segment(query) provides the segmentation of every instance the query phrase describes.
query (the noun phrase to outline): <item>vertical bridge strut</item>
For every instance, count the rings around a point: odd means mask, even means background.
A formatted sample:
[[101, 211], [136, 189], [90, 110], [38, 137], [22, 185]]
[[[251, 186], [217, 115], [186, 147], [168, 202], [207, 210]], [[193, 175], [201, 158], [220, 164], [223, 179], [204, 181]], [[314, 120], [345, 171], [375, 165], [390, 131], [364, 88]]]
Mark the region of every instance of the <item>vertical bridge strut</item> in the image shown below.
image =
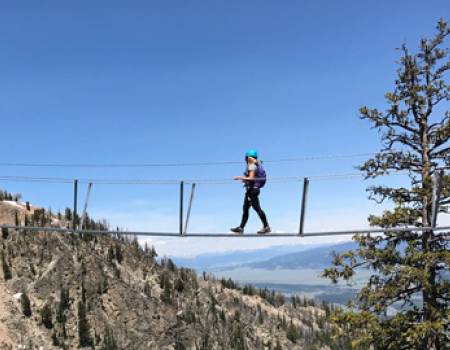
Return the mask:
[[73, 212], [72, 223], [72, 227], [74, 230], [78, 227], [76, 227], [77, 223], [77, 208], [78, 190], [78, 181], [76, 178], [74, 181], [74, 197]]
[[188, 208], [186, 216], [186, 220], [183, 233], [185, 236], [187, 233], [188, 227], [191, 211], [196, 185], [195, 183], [192, 183], [190, 199], [189, 201]]
[[309, 184], [309, 180], [306, 176], [304, 179], [302, 198], [301, 207], [300, 221], [299, 230], [299, 235], [303, 235], [304, 233], [304, 224], [306, 212], [306, 207], [307, 199]]
[[87, 211], [88, 203], [92, 186], [93, 183], [91, 182], [89, 182], [87, 191], [85, 201], [83, 210], [81, 220], [81, 227], [82, 229], [84, 224], [85, 226], [85, 223], [87, 215]]
[[183, 235], [183, 211], [184, 193], [184, 181], [180, 181], [180, 190], [179, 209], [179, 235]]

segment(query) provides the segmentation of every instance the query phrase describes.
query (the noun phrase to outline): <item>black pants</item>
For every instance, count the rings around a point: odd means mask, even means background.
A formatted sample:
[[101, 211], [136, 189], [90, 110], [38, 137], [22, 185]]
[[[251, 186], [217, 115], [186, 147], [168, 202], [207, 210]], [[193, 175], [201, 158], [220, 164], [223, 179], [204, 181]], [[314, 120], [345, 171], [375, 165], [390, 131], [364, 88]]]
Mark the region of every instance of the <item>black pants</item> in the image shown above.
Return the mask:
[[246, 190], [244, 202], [243, 207], [243, 212], [242, 219], [240, 227], [244, 228], [248, 220], [249, 216], [249, 210], [251, 206], [257, 213], [259, 217], [262, 222], [264, 227], [268, 226], [267, 218], [263, 210], [261, 209], [259, 200], [260, 188], [250, 188]]

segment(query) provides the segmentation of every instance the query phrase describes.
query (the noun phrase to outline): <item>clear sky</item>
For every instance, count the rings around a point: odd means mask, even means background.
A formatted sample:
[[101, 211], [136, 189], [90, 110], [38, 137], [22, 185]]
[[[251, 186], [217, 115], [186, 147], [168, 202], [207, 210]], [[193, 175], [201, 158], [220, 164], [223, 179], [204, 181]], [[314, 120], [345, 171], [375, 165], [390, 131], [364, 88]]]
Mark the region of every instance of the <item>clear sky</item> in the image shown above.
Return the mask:
[[[431, 36], [440, 16], [450, 21], [450, 2], [446, 0], [353, 1], [176, 1], [2, 1], [0, 9], [0, 66], [1, 162], [180, 162], [241, 160], [246, 149], [251, 147], [259, 150], [262, 160], [314, 155], [349, 154], [376, 151], [379, 147], [378, 137], [366, 122], [358, 119], [358, 108], [363, 105], [384, 109], [383, 94], [393, 88], [399, 46], [404, 42], [415, 50], [421, 37]], [[90, 210], [95, 216], [108, 218], [112, 224], [131, 229], [177, 231], [177, 186], [108, 186], [94, 185]], [[307, 230], [364, 226], [368, 214], [380, 209], [367, 200], [366, 183], [353, 180], [312, 182]], [[225, 178], [242, 173], [242, 166], [227, 165], [215, 167], [120, 169], [0, 168], [0, 175], [57, 176], [75, 178]], [[223, 232], [239, 223], [243, 189], [236, 185], [198, 187], [193, 209], [192, 230], [199, 232]], [[261, 198], [274, 230], [287, 232], [297, 229], [301, 184], [268, 184]], [[296, 176], [351, 172], [364, 158], [266, 164], [271, 176]], [[23, 193], [25, 198], [47, 207], [62, 209], [72, 203], [70, 185], [3, 182], [0, 186]], [[157, 246], [163, 253], [192, 254], [203, 251], [255, 247], [286, 242], [262, 239], [256, 242], [190, 240], [170, 242], [158, 239]], [[259, 224], [253, 214], [248, 230], [256, 230]], [[81, 203], [86, 187], [80, 186]]]

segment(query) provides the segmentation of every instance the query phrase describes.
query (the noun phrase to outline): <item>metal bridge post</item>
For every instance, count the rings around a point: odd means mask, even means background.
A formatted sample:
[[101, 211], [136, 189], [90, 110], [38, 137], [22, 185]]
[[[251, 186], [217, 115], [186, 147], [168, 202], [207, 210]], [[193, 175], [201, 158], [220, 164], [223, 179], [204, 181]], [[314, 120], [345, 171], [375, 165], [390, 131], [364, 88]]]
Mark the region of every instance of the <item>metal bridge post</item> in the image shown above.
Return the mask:
[[76, 230], [77, 216], [77, 206], [78, 188], [78, 180], [76, 179], [74, 179], [74, 199], [73, 210], [72, 225], [72, 229]]
[[309, 180], [306, 176], [304, 179], [302, 198], [301, 209], [300, 220], [299, 231], [298, 235], [303, 235], [304, 231], [304, 224], [306, 212], [306, 207], [307, 199], [309, 184]]
[[183, 235], [183, 207], [184, 197], [183, 199], [184, 193], [184, 181], [180, 181], [180, 190], [179, 209], [179, 235]]
[[434, 174], [433, 181], [433, 189], [432, 210], [431, 227], [435, 228], [437, 224], [437, 218], [439, 210], [439, 204], [441, 195], [442, 187], [442, 182], [444, 174], [444, 170], [439, 170]]

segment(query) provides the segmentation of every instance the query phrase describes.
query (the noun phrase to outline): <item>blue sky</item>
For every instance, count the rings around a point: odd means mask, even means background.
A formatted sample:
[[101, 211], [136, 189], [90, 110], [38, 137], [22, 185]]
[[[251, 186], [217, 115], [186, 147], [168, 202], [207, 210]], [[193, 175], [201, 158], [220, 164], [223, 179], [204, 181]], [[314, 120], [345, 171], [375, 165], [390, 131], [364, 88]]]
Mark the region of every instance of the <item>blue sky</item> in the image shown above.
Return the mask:
[[[2, 2], [0, 14], [0, 109], [2, 124], [2, 144], [1, 161], [70, 162], [174, 162], [239, 160], [248, 147], [257, 148], [264, 160], [313, 155], [346, 154], [377, 151], [379, 145], [377, 134], [358, 118], [358, 108], [363, 105], [385, 108], [383, 94], [392, 89], [399, 52], [394, 49], [405, 43], [416, 49], [420, 37], [433, 35], [437, 19], [450, 15], [450, 3], [446, 1], [352, 1], [76, 1]], [[177, 230], [177, 192], [176, 186], [94, 186], [90, 212], [99, 217], [108, 217], [113, 224], [133, 229], [158, 230]], [[315, 182], [311, 186], [309, 229], [343, 228], [363, 224], [368, 213], [380, 210], [367, 200], [366, 183], [353, 180]], [[52, 176], [90, 178], [227, 178], [242, 172], [241, 166], [111, 169], [0, 168], [0, 175]], [[192, 230], [222, 232], [239, 222], [243, 189], [236, 185], [199, 187], [192, 217]], [[275, 230], [288, 231], [297, 227], [301, 183], [269, 185], [261, 199]], [[299, 176], [352, 171], [363, 159], [354, 158], [266, 165], [271, 176]], [[67, 185], [14, 183], [4, 182], [0, 186], [22, 193], [33, 202], [56, 209], [71, 205], [71, 187]], [[217, 244], [189, 241], [190, 252], [218, 249]], [[168, 253], [184, 252], [187, 242], [176, 243], [177, 249], [164, 248], [165, 242], [158, 241], [161, 250]], [[274, 240], [238, 244], [242, 247], [273, 244]], [[249, 230], [256, 229], [259, 224], [253, 215]], [[220, 249], [236, 248], [236, 242], [223, 244]]]

